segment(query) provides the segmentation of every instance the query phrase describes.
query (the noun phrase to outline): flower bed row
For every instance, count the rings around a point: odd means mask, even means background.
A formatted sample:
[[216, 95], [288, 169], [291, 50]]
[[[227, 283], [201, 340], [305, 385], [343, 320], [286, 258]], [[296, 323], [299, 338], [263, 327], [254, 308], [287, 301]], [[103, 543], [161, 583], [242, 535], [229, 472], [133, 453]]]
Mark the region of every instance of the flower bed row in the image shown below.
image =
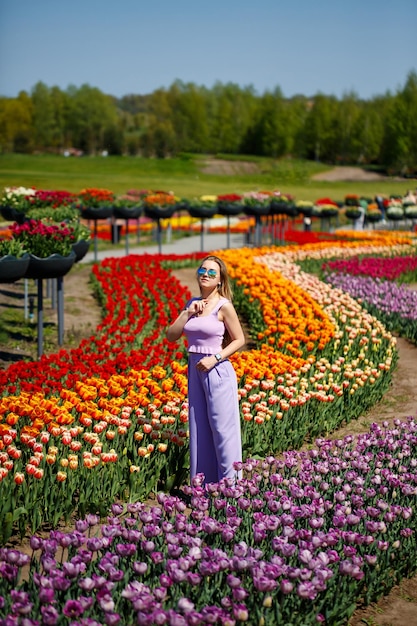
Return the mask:
[[72, 532], [53, 531], [47, 538], [31, 537], [32, 557], [13, 549], [0, 548], [0, 625], [75, 624], [80, 625], [121, 624], [197, 626], [209, 623], [230, 626], [247, 623], [268, 626], [306, 626], [319, 623], [335, 626], [346, 623], [359, 602], [370, 603], [389, 591], [403, 577], [416, 572], [415, 545], [417, 522], [415, 511], [417, 480], [415, 450], [417, 443], [417, 423], [410, 418], [408, 422], [372, 427], [368, 434], [332, 441], [320, 439], [309, 452], [286, 452], [282, 458], [248, 459], [242, 466], [244, 477], [235, 484], [227, 480], [202, 490], [199, 475], [187, 490], [190, 500], [188, 515], [181, 499], [160, 493], [154, 506], [137, 503], [113, 506], [107, 520], [98, 528], [99, 517], [91, 515], [77, 522]]
[[[0, 523], [5, 541], [17, 524], [23, 535], [29, 522], [33, 531], [46, 522], [53, 524], [72, 513], [103, 512], [116, 497], [123, 500], [140, 498], [159, 486], [167, 490], [182, 480], [187, 470], [188, 440], [186, 390], [186, 357], [183, 343], [174, 348], [165, 341], [165, 328], [189, 295], [176, 279], [174, 268], [191, 263], [194, 267], [199, 257], [131, 256], [120, 259], [109, 259], [94, 267], [94, 275], [106, 312], [94, 335], [75, 350], [58, 352], [35, 363], [16, 363], [0, 374]], [[265, 455], [298, 447], [304, 440], [335, 429], [342, 422], [356, 417], [381, 397], [388, 384], [396, 359], [395, 340], [389, 332], [354, 300], [304, 272], [291, 259], [297, 248], [289, 248], [286, 254], [267, 248], [255, 250], [220, 251], [236, 281], [237, 305], [251, 324], [256, 350], [239, 353], [232, 358], [238, 375], [244, 451], [246, 456]], [[395, 244], [401, 252], [411, 246], [409, 241], [378, 237], [372, 249], [383, 252]], [[339, 254], [367, 247], [367, 242], [340, 243]], [[326, 244], [310, 245], [310, 254], [326, 251]], [[333, 257], [339, 244], [332, 243]]]
[[364, 306], [372, 315], [376, 315], [390, 331], [395, 332], [408, 339], [413, 343], [417, 345], [417, 293], [395, 283], [369, 277], [353, 276], [338, 272], [326, 274], [325, 280], [334, 287], [338, 288], [350, 294]]

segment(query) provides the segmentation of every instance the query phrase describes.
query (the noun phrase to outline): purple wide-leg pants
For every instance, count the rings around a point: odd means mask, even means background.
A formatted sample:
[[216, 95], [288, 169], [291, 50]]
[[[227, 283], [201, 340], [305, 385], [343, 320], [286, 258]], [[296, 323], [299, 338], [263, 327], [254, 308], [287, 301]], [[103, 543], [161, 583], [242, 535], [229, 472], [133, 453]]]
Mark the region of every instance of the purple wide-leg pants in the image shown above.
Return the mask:
[[225, 477], [234, 478], [241, 474], [233, 468], [233, 463], [242, 461], [242, 454], [241, 435], [236, 374], [230, 361], [226, 360], [219, 362], [208, 372], [197, 371], [196, 364], [206, 355], [198, 353], [189, 353], [188, 370], [188, 391], [189, 413], [190, 447], [190, 471], [191, 479], [198, 473], [204, 473], [206, 483], [216, 483]]

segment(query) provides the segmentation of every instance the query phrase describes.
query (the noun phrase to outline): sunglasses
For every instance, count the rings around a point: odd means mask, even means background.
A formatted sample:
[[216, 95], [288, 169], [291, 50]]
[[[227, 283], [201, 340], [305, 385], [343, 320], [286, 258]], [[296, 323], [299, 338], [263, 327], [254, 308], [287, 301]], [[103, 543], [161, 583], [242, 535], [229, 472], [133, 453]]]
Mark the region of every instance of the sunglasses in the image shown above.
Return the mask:
[[208, 269], [201, 267], [197, 270], [198, 277], [199, 276], [205, 276], [207, 273], [208, 278], [215, 278], [217, 275], [217, 271], [214, 269]]

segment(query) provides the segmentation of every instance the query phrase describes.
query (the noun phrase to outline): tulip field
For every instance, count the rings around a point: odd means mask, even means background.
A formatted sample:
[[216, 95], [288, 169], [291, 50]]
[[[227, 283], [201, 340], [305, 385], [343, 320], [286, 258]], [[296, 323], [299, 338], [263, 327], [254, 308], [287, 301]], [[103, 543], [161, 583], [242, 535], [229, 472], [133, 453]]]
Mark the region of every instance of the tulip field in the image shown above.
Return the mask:
[[[175, 276], [178, 268], [195, 267], [204, 255], [129, 255], [92, 265], [92, 286], [104, 312], [95, 334], [72, 350], [62, 350], [33, 362], [15, 362], [0, 374], [0, 626], [70, 625], [89, 626], [124, 624], [304, 626], [320, 623], [335, 626], [347, 623], [358, 602], [373, 602], [404, 577], [416, 573], [417, 417], [374, 426], [364, 436], [330, 439], [332, 432], [367, 412], [387, 391], [397, 361], [396, 334], [417, 345], [417, 292], [407, 288], [405, 281], [417, 282], [417, 241], [413, 233], [378, 231], [339, 231], [334, 240], [300, 245], [219, 250], [233, 281], [235, 306], [250, 332], [251, 348], [231, 356], [238, 378], [243, 448], [242, 479], [203, 487], [201, 475], [188, 485], [187, 355], [185, 341], [170, 345], [164, 333], [190, 294]], [[29, 537], [32, 556], [11, 547], [10, 537]]]

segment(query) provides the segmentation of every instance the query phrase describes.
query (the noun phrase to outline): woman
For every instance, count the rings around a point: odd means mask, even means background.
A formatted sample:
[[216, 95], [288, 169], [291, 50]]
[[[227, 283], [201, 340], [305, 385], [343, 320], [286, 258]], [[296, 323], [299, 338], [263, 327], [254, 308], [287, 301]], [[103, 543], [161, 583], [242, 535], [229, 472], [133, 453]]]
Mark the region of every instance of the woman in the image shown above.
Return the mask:
[[189, 358], [188, 365], [188, 390], [190, 445], [190, 468], [191, 480], [199, 473], [204, 474], [206, 483], [215, 483], [226, 477], [234, 478], [239, 473], [234, 469], [233, 464], [242, 460], [240, 422], [236, 374], [228, 358], [245, 344], [245, 337], [235, 309], [231, 301], [232, 293], [226, 266], [220, 258], [211, 255], [204, 259], [197, 271], [197, 278], [201, 297], [194, 297], [188, 301], [184, 309], [167, 330], [168, 341], [177, 341], [184, 331], [187, 338]]

